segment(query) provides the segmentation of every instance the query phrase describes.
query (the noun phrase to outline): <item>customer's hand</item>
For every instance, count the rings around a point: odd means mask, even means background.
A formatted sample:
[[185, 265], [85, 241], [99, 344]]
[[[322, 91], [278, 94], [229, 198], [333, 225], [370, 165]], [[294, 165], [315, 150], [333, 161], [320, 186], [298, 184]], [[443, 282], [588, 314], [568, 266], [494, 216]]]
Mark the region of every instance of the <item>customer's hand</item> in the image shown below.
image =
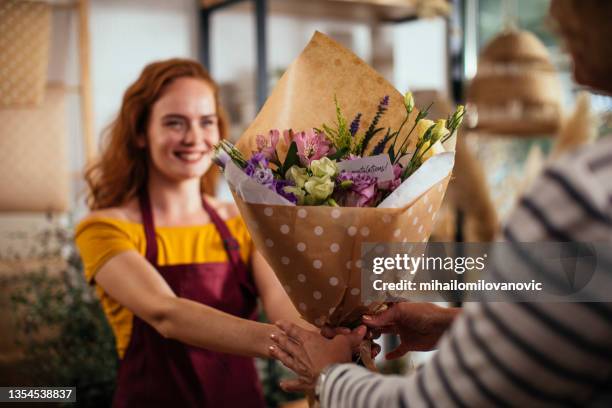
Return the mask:
[[402, 356], [409, 351], [428, 351], [433, 349], [441, 336], [451, 324], [455, 316], [461, 311], [457, 308], [445, 308], [429, 303], [420, 303], [403, 302], [392, 304], [388, 309], [376, 315], [363, 317], [363, 321], [375, 334], [374, 338], [381, 333], [391, 333], [400, 335], [401, 344], [386, 355], [386, 359], [394, 359]]
[[348, 334], [338, 334], [331, 339], [326, 338], [317, 333], [305, 330], [289, 322], [280, 321], [275, 324], [281, 330], [271, 334], [271, 338], [276, 344], [270, 347], [270, 355], [279, 360], [298, 375], [297, 379], [281, 382], [281, 387], [286, 391], [309, 391], [313, 390], [318, 376], [323, 369], [330, 364], [351, 362], [353, 353], [366, 334], [366, 326], [360, 326]]
[[[339, 327], [323, 326], [320, 331], [321, 335], [329, 339], [333, 339], [336, 335], [347, 335], [351, 334], [351, 329], [341, 326]], [[374, 359], [379, 353], [381, 349], [380, 345], [372, 341], [371, 350], [371, 358]], [[352, 351], [354, 356], [360, 353], [360, 343], [355, 343]], [[375, 334], [368, 330], [365, 336], [366, 339], [372, 339]]]

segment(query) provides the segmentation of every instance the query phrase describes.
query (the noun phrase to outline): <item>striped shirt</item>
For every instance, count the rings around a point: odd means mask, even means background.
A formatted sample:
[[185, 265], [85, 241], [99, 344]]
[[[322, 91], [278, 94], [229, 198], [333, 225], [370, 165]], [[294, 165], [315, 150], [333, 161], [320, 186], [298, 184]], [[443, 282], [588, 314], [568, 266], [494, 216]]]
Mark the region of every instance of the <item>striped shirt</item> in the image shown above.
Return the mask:
[[[336, 365], [329, 368], [320, 396], [322, 407], [461, 407], [612, 406], [612, 305], [607, 303], [469, 303], [439, 343], [437, 353], [414, 373], [407, 377], [374, 374], [359, 366], [348, 364]], [[529, 193], [522, 198], [504, 229], [504, 239], [514, 242], [561, 241], [612, 242], [612, 137], [605, 137], [589, 147], [578, 150], [547, 168]], [[512, 273], [501, 268], [497, 273]]]

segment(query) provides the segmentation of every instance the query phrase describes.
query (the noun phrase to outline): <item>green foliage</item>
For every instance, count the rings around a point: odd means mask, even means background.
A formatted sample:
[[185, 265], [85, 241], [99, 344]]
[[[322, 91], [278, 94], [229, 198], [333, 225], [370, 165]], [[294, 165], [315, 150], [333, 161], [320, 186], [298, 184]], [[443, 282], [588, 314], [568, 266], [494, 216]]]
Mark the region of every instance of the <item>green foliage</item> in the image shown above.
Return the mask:
[[348, 153], [351, 149], [353, 140], [347, 121], [343, 114], [336, 96], [334, 96], [334, 100], [336, 109], [336, 130], [324, 124], [322, 126], [322, 130], [326, 136], [335, 147], [337, 151], [343, 151]]
[[299, 159], [297, 145], [295, 141], [292, 141], [287, 153], [285, 160], [281, 167], [280, 172], [281, 172], [280, 177], [284, 178], [287, 171], [294, 165], [299, 165]]
[[[95, 296], [83, 277], [81, 260], [67, 231], [56, 226], [56, 230], [47, 231], [39, 236], [43, 250], [39, 252], [43, 261], [63, 254], [65, 264], [61, 271], [50, 271], [43, 266], [38, 270], [16, 271], [11, 277], [0, 279], [0, 291], [10, 290], [10, 312], [17, 317], [17, 344], [24, 354], [24, 361], [18, 366], [19, 376], [27, 381], [27, 386], [77, 386], [77, 406], [91, 407], [111, 405], [118, 365], [114, 337]], [[48, 245], [48, 239], [52, 235], [58, 244], [51, 249]]]

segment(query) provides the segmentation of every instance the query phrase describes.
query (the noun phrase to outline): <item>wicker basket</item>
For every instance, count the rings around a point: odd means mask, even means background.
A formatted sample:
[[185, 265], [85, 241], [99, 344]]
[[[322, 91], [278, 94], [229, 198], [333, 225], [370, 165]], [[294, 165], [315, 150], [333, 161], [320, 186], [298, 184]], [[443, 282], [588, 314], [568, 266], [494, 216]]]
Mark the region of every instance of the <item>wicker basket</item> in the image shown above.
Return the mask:
[[495, 37], [483, 50], [480, 57], [477, 74], [472, 81], [468, 90], [468, 125], [475, 130], [495, 134], [524, 136], [535, 135], [554, 135], [558, 130], [561, 117], [561, 87], [559, 79], [546, 48], [532, 33], [526, 31], [508, 30]]

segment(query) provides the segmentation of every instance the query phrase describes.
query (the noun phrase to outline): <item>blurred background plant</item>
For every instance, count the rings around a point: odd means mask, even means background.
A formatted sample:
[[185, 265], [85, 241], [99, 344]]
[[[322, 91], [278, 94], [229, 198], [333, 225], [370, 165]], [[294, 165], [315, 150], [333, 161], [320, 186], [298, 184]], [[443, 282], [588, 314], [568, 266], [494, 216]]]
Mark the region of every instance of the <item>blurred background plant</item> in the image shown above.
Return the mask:
[[[82, 262], [73, 240], [73, 222], [49, 217], [48, 225], [33, 236], [23, 237], [16, 235], [9, 237], [15, 243], [0, 253], [0, 307], [9, 321], [2, 326], [12, 331], [9, 336], [10, 348], [17, 352], [0, 354], [13, 354], [13, 358], [0, 360], [0, 385], [55, 386], [77, 386], [77, 406], [90, 407], [111, 407], [118, 364], [114, 336], [107, 322], [93, 289], [84, 279]], [[260, 359], [257, 363], [267, 407], [281, 407], [290, 402], [303, 398], [300, 394], [285, 393], [279, 386], [281, 379], [292, 377], [292, 373], [276, 361]], [[259, 318], [265, 322], [266, 318], [262, 312]], [[24, 242], [27, 238], [28, 248], [24, 250]]]
[[8, 372], [1, 376], [3, 382], [11, 381], [10, 385], [47, 386], [77, 386], [77, 405], [87, 407], [107, 407], [111, 405], [117, 367], [117, 360], [114, 338], [92, 289], [83, 278], [81, 261], [72, 238], [72, 228], [51, 220], [50, 227], [40, 232], [35, 238], [31, 253], [38, 262], [21, 262], [22, 258], [11, 253], [0, 254], [3, 263], [11, 265], [13, 269], [0, 278], [0, 291], [5, 294], [2, 307], [12, 318], [14, 331], [12, 335], [19, 357], [9, 366], [2, 367]]

